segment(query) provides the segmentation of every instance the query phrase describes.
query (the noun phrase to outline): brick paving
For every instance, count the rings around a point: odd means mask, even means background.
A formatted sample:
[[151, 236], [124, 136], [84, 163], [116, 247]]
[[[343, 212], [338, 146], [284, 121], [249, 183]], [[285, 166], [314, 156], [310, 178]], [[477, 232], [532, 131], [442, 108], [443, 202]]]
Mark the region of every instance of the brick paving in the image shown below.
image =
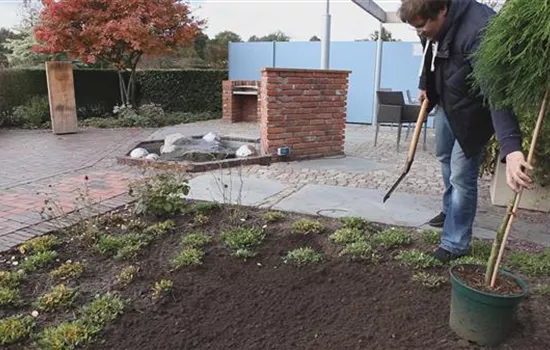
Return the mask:
[[60, 135], [54, 135], [50, 132], [45, 130], [33, 131], [0, 129], [0, 150], [3, 156], [0, 171], [0, 190], [18, 186], [23, 184], [92, 166], [102, 161], [114, 152], [120, 149], [126, 150], [133, 143], [151, 134], [155, 130], [131, 129], [111, 129], [107, 130], [95, 129], [85, 129], [76, 134]]
[[[0, 130], [0, 151], [3, 155], [3, 163], [0, 169], [0, 251], [5, 250], [39, 234], [48, 232], [58, 227], [59, 222], [48, 220], [46, 216], [40, 214], [43, 209], [57, 214], [70, 213], [83, 204], [78, 200], [79, 194], [85, 191], [87, 186], [89, 199], [94, 203], [102, 203], [97, 208], [99, 212], [104, 212], [126, 203], [131, 199], [126, 195], [128, 182], [140, 175], [136, 169], [116, 165], [113, 156], [126, 153], [133, 145], [149, 136], [155, 130], [149, 129], [112, 129], [108, 130], [92, 129], [82, 129], [77, 134], [63, 135], [54, 135], [49, 131]], [[45, 203], [46, 198], [56, 205]], [[71, 224], [70, 216], [64, 223]]]
[[[48, 131], [0, 130], [0, 151], [3, 156], [3, 162], [0, 168], [0, 251], [8, 249], [34, 236], [56, 229], [55, 222], [44, 220], [39, 213], [44, 207], [48, 193], [55, 193], [54, 197], [65, 211], [74, 210], [76, 199], [87, 183], [90, 198], [99, 203], [96, 211], [103, 212], [124, 205], [131, 199], [127, 194], [127, 186], [131, 180], [139, 177], [141, 173], [138, 169], [117, 164], [116, 157], [124, 154], [141, 141], [145, 140], [160, 139], [169, 134], [177, 132], [187, 135], [197, 135], [212, 131], [221, 133], [222, 135], [255, 138], [259, 137], [259, 125], [255, 123], [228, 124], [220, 119], [160, 129], [84, 129], [73, 135], [54, 135]], [[242, 176], [272, 179], [287, 184], [322, 184], [354, 187], [388, 189], [402, 171], [405, 161], [409, 139], [402, 138], [400, 152], [396, 152], [396, 129], [382, 128], [377, 144], [374, 148], [374, 132], [371, 126], [346, 125], [345, 154], [352, 159], [376, 163], [381, 167], [368, 171], [354, 171], [331, 169], [320, 170], [301, 164], [275, 163], [268, 167], [255, 165], [242, 167]], [[413, 167], [397, 191], [438, 196], [443, 191], [439, 165], [434, 155], [434, 135], [429, 131], [426, 151], [419, 146]], [[476, 226], [492, 230], [497, 227], [506, 209], [491, 205], [489, 198], [489, 179], [485, 178], [480, 183], [480, 202]], [[545, 213], [522, 211], [520, 218], [514, 225], [514, 230], [524, 231], [528, 235], [550, 235], [550, 215]], [[80, 217], [72, 214], [63, 220], [66, 225], [73, 223]]]

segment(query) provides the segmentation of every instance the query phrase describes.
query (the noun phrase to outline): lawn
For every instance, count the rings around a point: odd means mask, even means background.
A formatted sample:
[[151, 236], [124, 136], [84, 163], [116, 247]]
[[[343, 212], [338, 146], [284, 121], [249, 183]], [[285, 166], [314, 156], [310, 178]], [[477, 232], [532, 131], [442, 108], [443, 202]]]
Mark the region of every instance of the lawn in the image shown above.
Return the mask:
[[[450, 290], [447, 266], [442, 266], [422, 252], [435, 247], [438, 233], [369, 223], [359, 218], [331, 218], [279, 212], [247, 207], [183, 200], [169, 193], [186, 194], [189, 189], [165, 176], [131, 190], [138, 200], [134, 204], [83, 222], [70, 229], [37, 238], [0, 256], [0, 346], [6, 349], [297, 349], [478, 349], [454, 335], [448, 325]], [[507, 265], [525, 276], [533, 292], [518, 310], [518, 323], [501, 349], [546, 349], [550, 347], [549, 321], [550, 301], [550, 253], [539, 248], [526, 250], [516, 244], [513, 251], [507, 254]], [[470, 262], [484, 261], [490, 251], [489, 243], [475, 240]]]

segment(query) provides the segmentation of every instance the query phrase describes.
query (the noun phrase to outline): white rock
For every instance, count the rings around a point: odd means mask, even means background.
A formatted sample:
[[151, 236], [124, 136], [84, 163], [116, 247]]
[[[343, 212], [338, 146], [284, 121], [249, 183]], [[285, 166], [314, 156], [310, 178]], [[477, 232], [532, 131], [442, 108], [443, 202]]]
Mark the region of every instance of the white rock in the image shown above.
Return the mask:
[[31, 312], [31, 315], [36, 318], [36, 317], [40, 316], [39, 315], [38, 311], [35, 310]]
[[147, 159], [154, 160], [158, 160], [160, 158], [158, 154], [154, 153], [152, 153], [148, 154], [145, 158]]
[[175, 149], [175, 145], [171, 144], [173, 145], [165, 145], [161, 146], [160, 152], [161, 154], [173, 152]]
[[221, 140], [221, 138], [219, 134], [211, 132], [210, 132], [203, 136], [203, 139], [208, 142], [219, 141]]
[[241, 157], [256, 156], [258, 153], [255, 147], [251, 145], [242, 145], [237, 149], [236, 154], [237, 157]]
[[130, 153], [130, 157], [135, 158], [142, 158], [148, 155], [148, 151], [146, 149], [142, 148], [137, 148], [131, 151], [133, 152]]
[[171, 134], [165, 137], [164, 142], [165, 145], [173, 144], [175, 141], [184, 137], [185, 137], [183, 134], [179, 133], [174, 133], [176, 134]]
[[171, 134], [165, 137], [163, 146], [161, 146], [160, 151], [161, 154], [173, 152], [175, 149], [175, 142], [180, 139], [186, 137], [180, 133], [174, 133], [176, 134]]

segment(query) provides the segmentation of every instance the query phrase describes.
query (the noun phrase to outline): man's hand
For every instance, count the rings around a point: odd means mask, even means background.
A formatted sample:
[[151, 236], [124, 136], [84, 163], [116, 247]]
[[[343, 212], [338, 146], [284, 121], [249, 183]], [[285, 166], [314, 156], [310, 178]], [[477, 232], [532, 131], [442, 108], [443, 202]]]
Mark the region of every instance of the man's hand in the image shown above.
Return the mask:
[[427, 95], [427, 94], [426, 90], [420, 90], [418, 98], [419, 103], [422, 104], [423, 104], [424, 100], [428, 100]]
[[518, 192], [522, 186], [525, 189], [530, 189], [530, 184], [532, 183], [532, 179], [524, 172], [524, 169], [531, 170], [533, 169], [531, 165], [527, 163], [522, 152], [518, 151], [510, 153], [506, 157], [506, 172], [507, 184], [514, 192]]

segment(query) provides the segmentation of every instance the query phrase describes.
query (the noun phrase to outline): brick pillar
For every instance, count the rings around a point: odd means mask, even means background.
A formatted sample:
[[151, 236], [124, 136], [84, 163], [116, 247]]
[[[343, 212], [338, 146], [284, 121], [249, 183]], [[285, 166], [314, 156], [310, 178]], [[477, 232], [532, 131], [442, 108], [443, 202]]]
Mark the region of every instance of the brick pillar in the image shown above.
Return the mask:
[[291, 148], [291, 159], [331, 156], [343, 154], [344, 150], [344, 139], [349, 71], [298, 69], [274, 68], [266, 68], [262, 70], [259, 107], [262, 150], [267, 154], [276, 155], [278, 147], [286, 146]]
[[227, 80], [222, 82], [222, 120], [232, 123], [246, 121], [250, 122], [259, 120], [258, 113], [258, 95], [239, 95], [233, 93], [235, 86], [250, 86], [257, 85], [258, 81], [249, 81], [235, 80], [233, 81]]
[[232, 85], [233, 87], [232, 81], [227, 80], [222, 82], [222, 120], [229, 122], [235, 122], [238, 115], [235, 101], [234, 100], [232, 90]]

